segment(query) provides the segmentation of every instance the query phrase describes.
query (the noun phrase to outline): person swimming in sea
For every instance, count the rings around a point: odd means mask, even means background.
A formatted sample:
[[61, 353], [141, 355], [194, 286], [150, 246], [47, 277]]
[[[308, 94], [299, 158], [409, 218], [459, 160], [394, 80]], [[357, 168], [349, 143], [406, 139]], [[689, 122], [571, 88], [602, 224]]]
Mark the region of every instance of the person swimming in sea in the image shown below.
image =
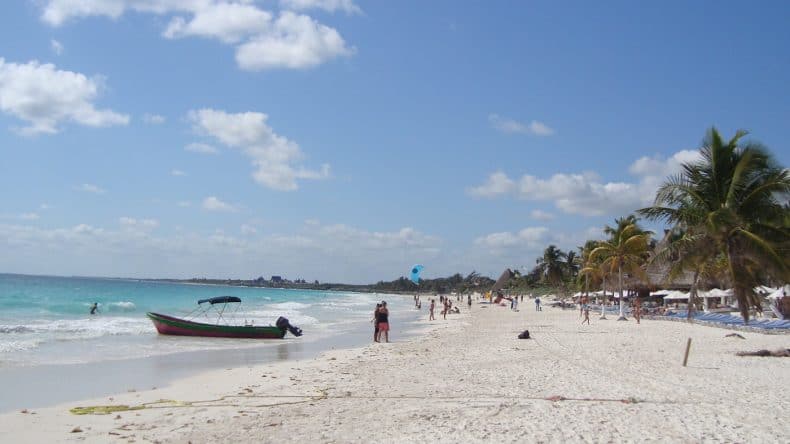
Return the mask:
[[96, 302], [94, 302], [91, 307], [90, 310], [90, 314], [93, 315], [97, 314], [98, 312], [98, 303]]

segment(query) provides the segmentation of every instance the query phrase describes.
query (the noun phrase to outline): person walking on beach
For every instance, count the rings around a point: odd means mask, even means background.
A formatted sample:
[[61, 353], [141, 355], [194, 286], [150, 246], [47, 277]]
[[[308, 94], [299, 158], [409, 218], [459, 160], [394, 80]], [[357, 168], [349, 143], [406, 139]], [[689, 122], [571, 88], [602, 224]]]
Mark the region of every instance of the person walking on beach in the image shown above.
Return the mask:
[[431, 302], [429, 308], [429, 321], [435, 320], [434, 312], [435, 308], [435, 299], [431, 299]]
[[641, 302], [639, 298], [637, 296], [634, 301], [633, 313], [635, 318], [637, 322], [637, 324], [640, 324], [641, 314]]
[[468, 301], [467, 299], [469, 309], [471, 310], [472, 303], [471, 296], [472, 295], [468, 295]]
[[97, 314], [98, 307], [98, 303], [96, 302], [94, 302], [91, 307], [90, 310], [90, 314], [93, 315]]
[[389, 313], [386, 301], [382, 301], [381, 306], [378, 310], [377, 321], [378, 319], [379, 341], [380, 342], [381, 333], [383, 334], [386, 342], [388, 343], [389, 341], [388, 333], [390, 329], [388, 318]]
[[373, 316], [372, 322], [374, 323], [374, 333], [373, 338], [374, 342], [379, 342], [379, 325], [378, 314], [381, 307], [381, 303], [377, 303], [374, 311]]
[[535, 299], [535, 305], [536, 311], [541, 311], [540, 303], [541, 303], [540, 299], [539, 297]]
[[583, 307], [584, 320], [583, 318], [582, 324], [586, 323], [585, 322], [589, 325], [590, 325], [589, 310], [589, 306], [585, 305]]
[[518, 302], [518, 297], [516, 296], [517, 297], [513, 297], [513, 311], [518, 311], [518, 306], [519, 300]]

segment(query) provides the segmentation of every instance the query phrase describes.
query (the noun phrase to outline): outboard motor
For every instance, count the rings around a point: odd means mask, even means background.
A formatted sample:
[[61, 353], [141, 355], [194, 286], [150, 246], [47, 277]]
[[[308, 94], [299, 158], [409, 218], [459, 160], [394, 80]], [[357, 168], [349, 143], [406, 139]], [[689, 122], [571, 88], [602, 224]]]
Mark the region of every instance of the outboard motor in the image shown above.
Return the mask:
[[287, 318], [279, 317], [276, 322], [276, 325], [279, 329], [284, 331], [287, 330], [292, 334], [297, 337], [301, 336], [303, 334], [301, 329], [297, 327], [290, 324]]

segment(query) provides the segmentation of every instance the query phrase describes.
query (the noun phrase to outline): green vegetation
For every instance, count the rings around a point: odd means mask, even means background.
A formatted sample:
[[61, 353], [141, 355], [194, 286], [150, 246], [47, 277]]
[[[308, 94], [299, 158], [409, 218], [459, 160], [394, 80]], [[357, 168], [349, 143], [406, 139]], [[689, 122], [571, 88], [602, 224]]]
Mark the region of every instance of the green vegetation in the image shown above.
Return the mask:
[[733, 287], [743, 317], [748, 321], [750, 309], [761, 310], [761, 302], [753, 289], [760, 285], [781, 285], [790, 281], [790, 170], [779, 165], [761, 144], [741, 140], [748, 133], [740, 131], [726, 142], [714, 127], [706, 136], [700, 149], [700, 160], [682, 165], [681, 173], [668, 179], [658, 190], [653, 206], [639, 210], [639, 214], [651, 221], [662, 221], [670, 225], [663, 240], [651, 239], [652, 232], [641, 230], [635, 215], [616, 219], [614, 227], [606, 226], [603, 230], [604, 240], [587, 240], [577, 256], [574, 251], [564, 252], [553, 245], [548, 246], [532, 271], [515, 279], [516, 284], [566, 296], [573, 290], [611, 289], [611, 282], [616, 282], [622, 296], [624, 289], [647, 289], [670, 285], [691, 289], [691, 316], [699, 287]]
[[[590, 252], [588, 260], [597, 262], [605, 274], [613, 274], [617, 272], [620, 300], [623, 300], [624, 293], [623, 280], [623, 271], [644, 281], [646, 281], [643, 267], [648, 257], [648, 246], [653, 232], [642, 230], [637, 223], [636, 216], [630, 215], [616, 220], [617, 227], [605, 227], [604, 232], [610, 236], [608, 240], [599, 241], [596, 248]], [[623, 309], [624, 304], [620, 304], [620, 319], [625, 319]]]
[[360, 285], [337, 283], [320, 283], [316, 281], [311, 283], [301, 279], [297, 279], [293, 281], [287, 279], [267, 280], [262, 277], [252, 280], [212, 279], [198, 278], [190, 279], [186, 281], [168, 280], [174, 282], [184, 282], [200, 284], [240, 286], [268, 288], [280, 288], [313, 290], [338, 291], [377, 292], [404, 293], [426, 292], [437, 293], [447, 293], [454, 292], [463, 293], [477, 291], [485, 291], [491, 288], [495, 281], [474, 271], [465, 277], [458, 273], [445, 278], [427, 279], [421, 279], [418, 286], [404, 276], [392, 281], [380, 281], [376, 284]]
[[673, 247], [680, 257], [678, 263], [680, 268], [694, 270], [696, 280], [699, 274], [722, 270], [723, 276], [734, 290], [743, 318], [748, 320], [750, 307], [760, 310], [761, 304], [753, 289], [760, 284], [774, 282], [782, 284], [790, 280], [790, 237], [788, 196], [790, 192], [790, 174], [787, 169], [779, 166], [763, 146], [754, 142], [742, 142], [746, 131], [739, 131], [726, 143], [715, 128], [711, 128], [704, 140], [700, 152], [703, 160], [683, 165], [683, 173], [669, 179], [659, 188], [653, 206], [639, 211], [649, 219], [666, 221], [682, 234]]

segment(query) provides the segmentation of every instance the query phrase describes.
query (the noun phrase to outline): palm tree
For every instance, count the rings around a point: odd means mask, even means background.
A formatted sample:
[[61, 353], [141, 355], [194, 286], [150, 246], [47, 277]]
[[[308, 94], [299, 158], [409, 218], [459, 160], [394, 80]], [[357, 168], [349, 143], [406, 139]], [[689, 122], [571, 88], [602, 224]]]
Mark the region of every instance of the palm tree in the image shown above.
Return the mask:
[[567, 254], [563, 252], [554, 245], [549, 245], [544, 251], [543, 256], [536, 261], [539, 268], [541, 269], [543, 278], [551, 285], [557, 287], [561, 285], [563, 278], [563, 271], [565, 267], [565, 262], [563, 261], [567, 258]]
[[652, 207], [643, 209], [639, 212], [652, 220], [663, 220], [675, 226], [690, 230], [698, 236], [705, 236], [726, 260], [728, 278], [732, 285], [743, 318], [748, 323], [750, 307], [761, 311], [760, 301], [753, 289], [760, 283], [760, 277], [766, 275], [780, 281], [790, 280], [790, 231], [787, 224], [788, 216], [787, 196], [790, 192], [790, 172], [778, 165], [763, 146], [754, 142], [740, 142], [747, 132], [738, 130], [730, 141], [724, 141], [716, 129], [710, 128], [700, 150], [701, 160], [683, 164], [681, 174], [669, 178], [659, 189]]
[[[594, 288], [602, 287], [605, 293], [605, 271], [601, 265], [602, 261], [591, 257], [591, 253], [598, 245], [598, 241], [592, 240], [588, 240], [583, 247], [579, 247], [580, 251], [579, 264], [579, 271], [577, 279], [580, 285], [583, 278], [585, 295], [589, 298], [589, 289], [591, 285]], [[605, 314], [605, 304], [602, 300], [601, 307], [601, 319], [606, 319]]]
[[578, 270], [578, 266], [579, 259], [576, 252], [572, 250], [570, 250], [566, 253], [565, 268], [568, 274], [568, 277], [572, 279], [576, 277]]
[[597, 246], [597, 241], [591, 240], [587, 240], [584, 246], [578, 247], [579, 251], [579, 256], [576, 257], [576, 266], [578, 267], [577, 282], [581, 287], [582, 279], [584, 283], [583, 287], [586, 296], [589, 296], [590, 279], [593, 279], [592, 285], [597, 286], [596, 278], [598, 277], [597, 268], [594, 263], [590, 259], [590, 254]]
[[700, 280], [704, 279], [709, 280], [717, 275], [719, 261], [715, 260], [719, 255], [714, 243], [710, 237], [703, 231], [697, 230], [695, 226], [687, 226], [683, 224], [673, 228], [668, 234], [667, 243], [661, 248], [656, 250], [651, 261], [668, 262], [670, 266], [669, 271], [665, 279], [667, 283], [671, 283], [687, 271], [691, 271], [693, 275], [686, 318], [691, 319], [696, 306]]
[[624, 270], [630, 274], [644, 279], [644, 271], [641, 267], [645, 261], [652, 232], [643, 230], [637, 225], [635, 216], [629, 216], [625, 218], [617, 219], [617, 228], [606, 226], [605, 231], [611, 235], [610, 239], [599, 242], [598, 246], [590, 254], [592, 260], [601, 260], [602, 269], [611, 273], [617, 272], [620, 295], [620, 315], [618, 320], [626, 320], [624, 313], [624, 297], [622, 276]]

